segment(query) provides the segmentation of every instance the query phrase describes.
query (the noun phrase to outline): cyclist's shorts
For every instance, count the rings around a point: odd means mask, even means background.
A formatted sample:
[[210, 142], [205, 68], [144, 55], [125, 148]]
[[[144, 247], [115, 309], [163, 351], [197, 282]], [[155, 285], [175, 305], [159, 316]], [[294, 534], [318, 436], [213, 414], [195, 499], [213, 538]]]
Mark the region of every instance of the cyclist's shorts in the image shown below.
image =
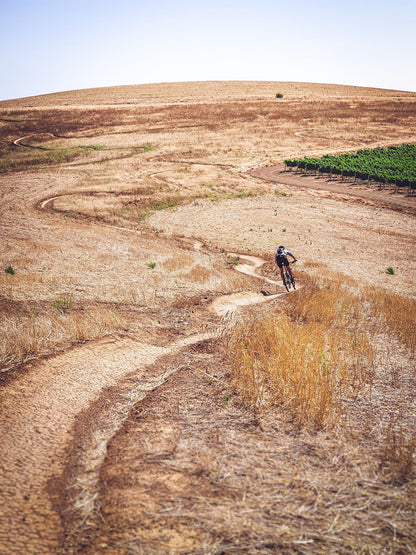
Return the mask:
[[289, 266], [289, 262], [286, 256], [276, 256], [275, 259], [277, 264], [279, 268], [282, 268], [284, 264], [286, 267]]

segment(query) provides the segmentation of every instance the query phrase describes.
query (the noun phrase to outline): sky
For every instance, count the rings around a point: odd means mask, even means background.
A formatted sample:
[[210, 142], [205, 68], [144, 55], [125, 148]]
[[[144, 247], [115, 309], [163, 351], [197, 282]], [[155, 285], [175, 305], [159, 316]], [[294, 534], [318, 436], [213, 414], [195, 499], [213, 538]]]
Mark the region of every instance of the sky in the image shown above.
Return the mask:
[[167, 82], [225, 80], [288, 81], [341, 84], [416, 91], [416, 0], [104, 0], [0, 0], [0, 100], [85, 88]]

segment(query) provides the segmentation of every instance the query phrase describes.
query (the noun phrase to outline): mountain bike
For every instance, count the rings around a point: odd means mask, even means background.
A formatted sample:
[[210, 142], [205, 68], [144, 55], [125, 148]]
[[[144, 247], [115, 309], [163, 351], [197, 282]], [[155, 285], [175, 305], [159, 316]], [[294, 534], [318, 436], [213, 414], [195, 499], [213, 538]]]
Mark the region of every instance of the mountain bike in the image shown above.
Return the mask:
[[[291, 276], [288, 270], [288, 266], [284, 266], [283, 269], [283, 283], [287, 291], [289, 292], [291, 286], [292, 288], [293, 286], [293, 290], [296, 290], [296, 287], [295, 278]], [[293, 265], [293, 262], [289, 262], [292, 263]]]

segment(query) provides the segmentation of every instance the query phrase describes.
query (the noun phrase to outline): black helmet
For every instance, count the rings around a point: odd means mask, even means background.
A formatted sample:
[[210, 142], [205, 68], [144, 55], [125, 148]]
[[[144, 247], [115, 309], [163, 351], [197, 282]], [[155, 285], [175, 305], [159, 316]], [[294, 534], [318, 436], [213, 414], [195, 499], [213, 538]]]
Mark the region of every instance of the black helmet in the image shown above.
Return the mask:
[[281, 246], [278, 247], [279, 250], [285, 250], [285, 247], [281, 245]]

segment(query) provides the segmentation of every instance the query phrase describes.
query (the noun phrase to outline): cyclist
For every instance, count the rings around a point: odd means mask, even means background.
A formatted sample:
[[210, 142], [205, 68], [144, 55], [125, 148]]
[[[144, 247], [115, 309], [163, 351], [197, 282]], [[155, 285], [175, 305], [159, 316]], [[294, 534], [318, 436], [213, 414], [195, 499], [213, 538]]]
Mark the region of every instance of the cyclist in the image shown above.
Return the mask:
[[283, 245], [278, 247], [275, 256], [275, 264], [279, 267], [281, 275], [282, 280], [284, 283], [283, 272], [283, 265], [287, 267], [291, 278], [293, 278], [293, 276], [289, 263], [287, 256], [290, 256], [295, 263], [297, 260], [291, 252], [287, 250]]

